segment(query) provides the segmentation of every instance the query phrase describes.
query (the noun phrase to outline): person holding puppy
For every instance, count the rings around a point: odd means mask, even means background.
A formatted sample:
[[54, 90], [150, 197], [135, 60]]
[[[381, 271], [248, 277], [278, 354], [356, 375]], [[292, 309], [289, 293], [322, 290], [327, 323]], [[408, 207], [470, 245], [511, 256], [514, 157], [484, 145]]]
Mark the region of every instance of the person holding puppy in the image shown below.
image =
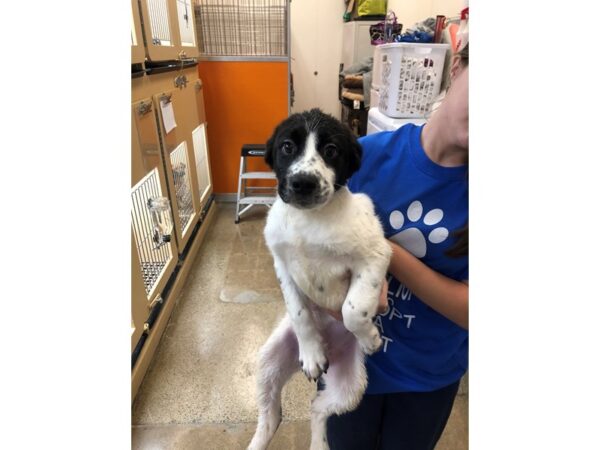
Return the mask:
[[467, 178], [468, 146], [468, 44], [454, 56], [450, 72], [450, 86], [440, 106], [423, 126], [406, 125], [393, 132], [380, 132], [360, 139], [364, 154], [360, 170], [349, 180], [350, 191], [366, 193], [371, 197], [393, 251], [386, 285], [382, 292], [380, 306], [384, 313], [374, 318], [384, 343], [381, 350], [367, 358], [368, 386], [360, 405], [353, 411], [339, 416], [331, 416], [328, 421], [328, 439], [331, 450], [363, 450], [376, 449], [433, 450], [447, 423], [461, 379], [467, 370], [468, 348], [468, 186]]

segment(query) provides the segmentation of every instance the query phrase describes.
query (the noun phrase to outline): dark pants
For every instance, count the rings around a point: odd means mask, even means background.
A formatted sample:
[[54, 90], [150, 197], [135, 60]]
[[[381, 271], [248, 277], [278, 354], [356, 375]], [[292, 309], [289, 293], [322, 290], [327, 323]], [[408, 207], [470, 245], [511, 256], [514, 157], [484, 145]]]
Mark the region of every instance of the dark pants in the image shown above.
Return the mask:
[[432, 392], [413, 392], [372, 395], [364, 395], [362, 401], [355, 410], [340, 416], [334, 415], [329, 418], [327, 424], [329, 447], [334, 450], [433, 450], [445, 427], [453, 406], [454, 400], [459, 387], [459, 382]]

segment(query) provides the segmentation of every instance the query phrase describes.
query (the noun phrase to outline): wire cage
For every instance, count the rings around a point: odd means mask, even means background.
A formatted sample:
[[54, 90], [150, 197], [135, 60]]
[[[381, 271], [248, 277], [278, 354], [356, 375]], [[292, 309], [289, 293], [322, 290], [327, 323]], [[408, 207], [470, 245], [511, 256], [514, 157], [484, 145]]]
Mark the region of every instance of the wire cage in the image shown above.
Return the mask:
[[166, 244], [170, 242], [173, 228], [170, 205], [168, 200], [161, 191], [158, 169], [154, 168], [132, 188], [131, 195], [132, 203], [131, 208], [133, 233], [139, 259], [146, 294], [149, 295], [162, 275], [165, 268], [173, 257], [171, 246]]
[[150, 26], [152, 33], [152, 45], [171, 45], [171, 35], [169, 21], [168, 7], [167, 0], [146, 0], [147, 2], [150, 19]]
[[198, 40], [200, 53], [204, 56], [287, 56], [287, 33], [288, 0], [195, 0], [195, 16], [197, 33], [202, 38]]
[[187, 226], [191, 223], [191, 219], [194, 213], [194, 209], [188, 158], [186, 141], [182, 141], [170, 154], [170, 159], [175, 189], [175, 193], [179, 218], [181, 225], [181, 235], [185, 234], [187, 230]]

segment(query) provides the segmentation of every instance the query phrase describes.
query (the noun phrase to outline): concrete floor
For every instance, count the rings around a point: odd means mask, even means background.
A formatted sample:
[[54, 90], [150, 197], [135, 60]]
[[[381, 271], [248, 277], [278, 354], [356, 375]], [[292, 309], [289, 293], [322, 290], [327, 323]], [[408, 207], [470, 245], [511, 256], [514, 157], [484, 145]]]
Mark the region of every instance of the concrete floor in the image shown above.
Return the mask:
[[[258, 206], [249, 211], [238, 225], [234, 225], [234, 204], [218, 204], [217, 217], [202, 246], [135, 401], [132, 412], [132, 449], [244, 449], [254, 432], [257, 412], [255, 398], [255, 369], [257, 352], [284, 313], [284, 307], [272, 266], [272, 262], [262, 236], [266, 209]], [[310, 431], [309, 420], [310, 401], [315, 387], [298, 372], [283, 390], [283, 422], [270, 448], [292, 450], [308, 449]], [[448, 424], [436, 450], [462, 450], [468, 448], [468, 392], [463, 382]]]

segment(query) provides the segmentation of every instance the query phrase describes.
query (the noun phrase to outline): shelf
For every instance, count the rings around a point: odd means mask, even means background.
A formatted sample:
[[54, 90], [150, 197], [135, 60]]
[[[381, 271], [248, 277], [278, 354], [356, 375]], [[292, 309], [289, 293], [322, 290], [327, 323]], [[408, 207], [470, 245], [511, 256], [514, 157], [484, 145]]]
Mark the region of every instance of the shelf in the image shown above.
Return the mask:
[[276, 177], [275, 173], [271, 172], [247, 172], [243, 174], [242, 174], [241, 178], [244, 179], [276, 179]]
[[275, 196], [246, 196], [248, 197], [244, 197], [239, 200], [239, 204], [243, 204], [241, 205], [248, 204], [273, 204], [275, 200]]

